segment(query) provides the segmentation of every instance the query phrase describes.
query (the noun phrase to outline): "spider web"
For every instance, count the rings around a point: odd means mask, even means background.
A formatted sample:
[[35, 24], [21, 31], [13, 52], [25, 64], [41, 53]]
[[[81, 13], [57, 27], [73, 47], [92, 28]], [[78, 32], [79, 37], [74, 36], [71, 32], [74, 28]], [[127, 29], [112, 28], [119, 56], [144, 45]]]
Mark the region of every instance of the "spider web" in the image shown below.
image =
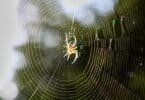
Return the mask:
[[[73, 21], [67, 20], [64, 25], [53, 26], [54, 29], [58, 29], [61, 37], [61, 41], [60, 45], [54, 48], [44, 48], [41, 43], [35, 43], [35, 41], [30, 40], [27, 44], [21, 47], [21, 52], [25, 54], [24, 59], [28, 59], [28, 63], [27, 66], [23, 66], [23, 68], [17, 72], [17, 81], [19, 85], [20, 92], [25, 96], [26, 100], [53, 100], [57, 99], [62, 100], [74, 100], [78, 99], [83, 100], [114, 100], [123, 99], [127, 100], [138, 99], [144, 100], [145, 98], [144, 94], [145, 90], [144, 84], [145, 80], [144, 51], [145, 36], [144, 25], [144, 18], [143, 12], [145, 11], [143, 8], [145, 4], [143, 0], [137, 1], [139, 0], [120, 0], [118, 6], [114, 9], [114, 13], [112, 15], [105, 17], [100, 17], [102, 23], [97, 24], [93, 24], [90, 26], [86, 25], [84, 26], [81, 25], [73, 19]], [[78, 42], [79, 58], [75, 64], [71, 64], [73, 58], [72, 56], [68, 62], [63, 56], [63, 49], [65, 33], [67, 33], [74, 30], [75, 27], [75, 32]], [[50, 17], [52, 18], [56, 16], [55, 13], [62, 13], [57, 9], [53, 9], [52, 6], [54, 6], [56, 2], [54, 1], [48, 1], [42, 2], [38, 0], [37, 2], [33, 1], [30, 2], [33, 2], [41, 8], [40, 12], [45, 18]], [[40, 27], [38, 24], [37, 28], [31, 21], [27, 26], [33, 31]], [[125, 15], [125, 18], [120, 23], [120, 16]], [[53, 10], [55, 12], [51, 15], [47, 10]], [[38, 35], [40, 37], [41, 33], [35, 35], [35, 30], [33, 36]], [[48, 27], [53, 27], [48, 25], [44, 24]], [[49, 7], [44, 4], [49, 4]], [[138, 9], [142, 8], [142, 11]], [[136, 5], [136, 7], [133, 6]]]

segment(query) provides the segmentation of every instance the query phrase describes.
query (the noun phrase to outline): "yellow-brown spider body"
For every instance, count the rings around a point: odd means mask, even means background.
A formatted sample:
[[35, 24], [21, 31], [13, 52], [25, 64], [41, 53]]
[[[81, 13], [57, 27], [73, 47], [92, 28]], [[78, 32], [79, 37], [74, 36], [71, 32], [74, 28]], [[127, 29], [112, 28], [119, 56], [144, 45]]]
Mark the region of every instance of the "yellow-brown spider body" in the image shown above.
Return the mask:
[[68, 59], [69, 61], [70, 55], [75, 54], [75, 57], [72, 63], [72, 64], [75, 63], [78, 58], [78, 52], [76, 44], [77, 44], [77, 41], [75, 36], [73, 36], [74, 38], [74, 44], [71, 40], [69, 43], [68, 38], [68, 36], [66, 34], [66, 41], [65, 39], [66, 45], [67, 46], [63, 46], [67, 49], [65, 54], [64, 57], [68, 56], [67, 57], [67, 61]]

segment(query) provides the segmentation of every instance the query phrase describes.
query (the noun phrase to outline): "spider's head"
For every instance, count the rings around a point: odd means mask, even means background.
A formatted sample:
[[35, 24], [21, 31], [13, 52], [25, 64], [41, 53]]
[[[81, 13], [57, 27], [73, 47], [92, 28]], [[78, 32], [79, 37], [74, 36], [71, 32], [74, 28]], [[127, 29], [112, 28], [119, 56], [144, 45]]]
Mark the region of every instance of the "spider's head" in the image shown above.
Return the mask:
[[73, 42], [71, 41], [70, 40], [69, 45], [70, 48], [73, 47]]

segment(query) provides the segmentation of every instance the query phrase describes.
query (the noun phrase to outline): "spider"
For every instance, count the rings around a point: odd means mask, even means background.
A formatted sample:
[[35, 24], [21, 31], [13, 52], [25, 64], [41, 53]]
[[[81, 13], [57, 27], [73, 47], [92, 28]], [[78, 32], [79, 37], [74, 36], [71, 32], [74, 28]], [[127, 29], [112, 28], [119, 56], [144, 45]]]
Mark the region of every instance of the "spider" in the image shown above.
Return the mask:
[[74, 64], [78, 58], [78, 52], [76, 44], [77, 44], [77, 40], [75, 36], [76, 35], [73, 35], [74, 41], [75, 42], [70, 41], [69, 43], [68, 38], [68, 36], [66, 34], [66, 40], [65, 38], [66, 46], [64, 46], [67, 50], [64, 56], [65, 58], [67, 55], [67, 62], [69, 60], [70, 56], [70, 55], [75, 54], [75, 57], [73, 61], [72, 60], [72, 64]]

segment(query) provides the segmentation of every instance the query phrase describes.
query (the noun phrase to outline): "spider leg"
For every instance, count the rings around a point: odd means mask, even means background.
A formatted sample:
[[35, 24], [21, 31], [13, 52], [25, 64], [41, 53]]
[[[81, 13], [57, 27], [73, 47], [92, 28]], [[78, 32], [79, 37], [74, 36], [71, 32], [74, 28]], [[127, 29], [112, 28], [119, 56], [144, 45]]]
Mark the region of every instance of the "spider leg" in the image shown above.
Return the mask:
[[75, 53], [75, 57], [72, 63], [73, 65], [75, 63], [78, 58], [78, 51], [76, 49]]
[[74, 49], [77, 49], [77, 47], [74, 47]]
[[70, 55], [67, 56], [67, 62], [69, 59]]
[[68, 44], [68, 37], [69, 36], [65, 35], [66, 39], [65, 39], [67, 46]]
[[64, 53], [66, 54], [62, 57], [66, 57], [68, 54], [69, 53]]
[[75, 42], [74, 40], [73, 46], [75, 46], [77, 42], [77, 40], [75, 36], [76, 35], [73, 35]]
[[68, 55], [67, 60], [68, 61], [70, 57], [70, 55]]

